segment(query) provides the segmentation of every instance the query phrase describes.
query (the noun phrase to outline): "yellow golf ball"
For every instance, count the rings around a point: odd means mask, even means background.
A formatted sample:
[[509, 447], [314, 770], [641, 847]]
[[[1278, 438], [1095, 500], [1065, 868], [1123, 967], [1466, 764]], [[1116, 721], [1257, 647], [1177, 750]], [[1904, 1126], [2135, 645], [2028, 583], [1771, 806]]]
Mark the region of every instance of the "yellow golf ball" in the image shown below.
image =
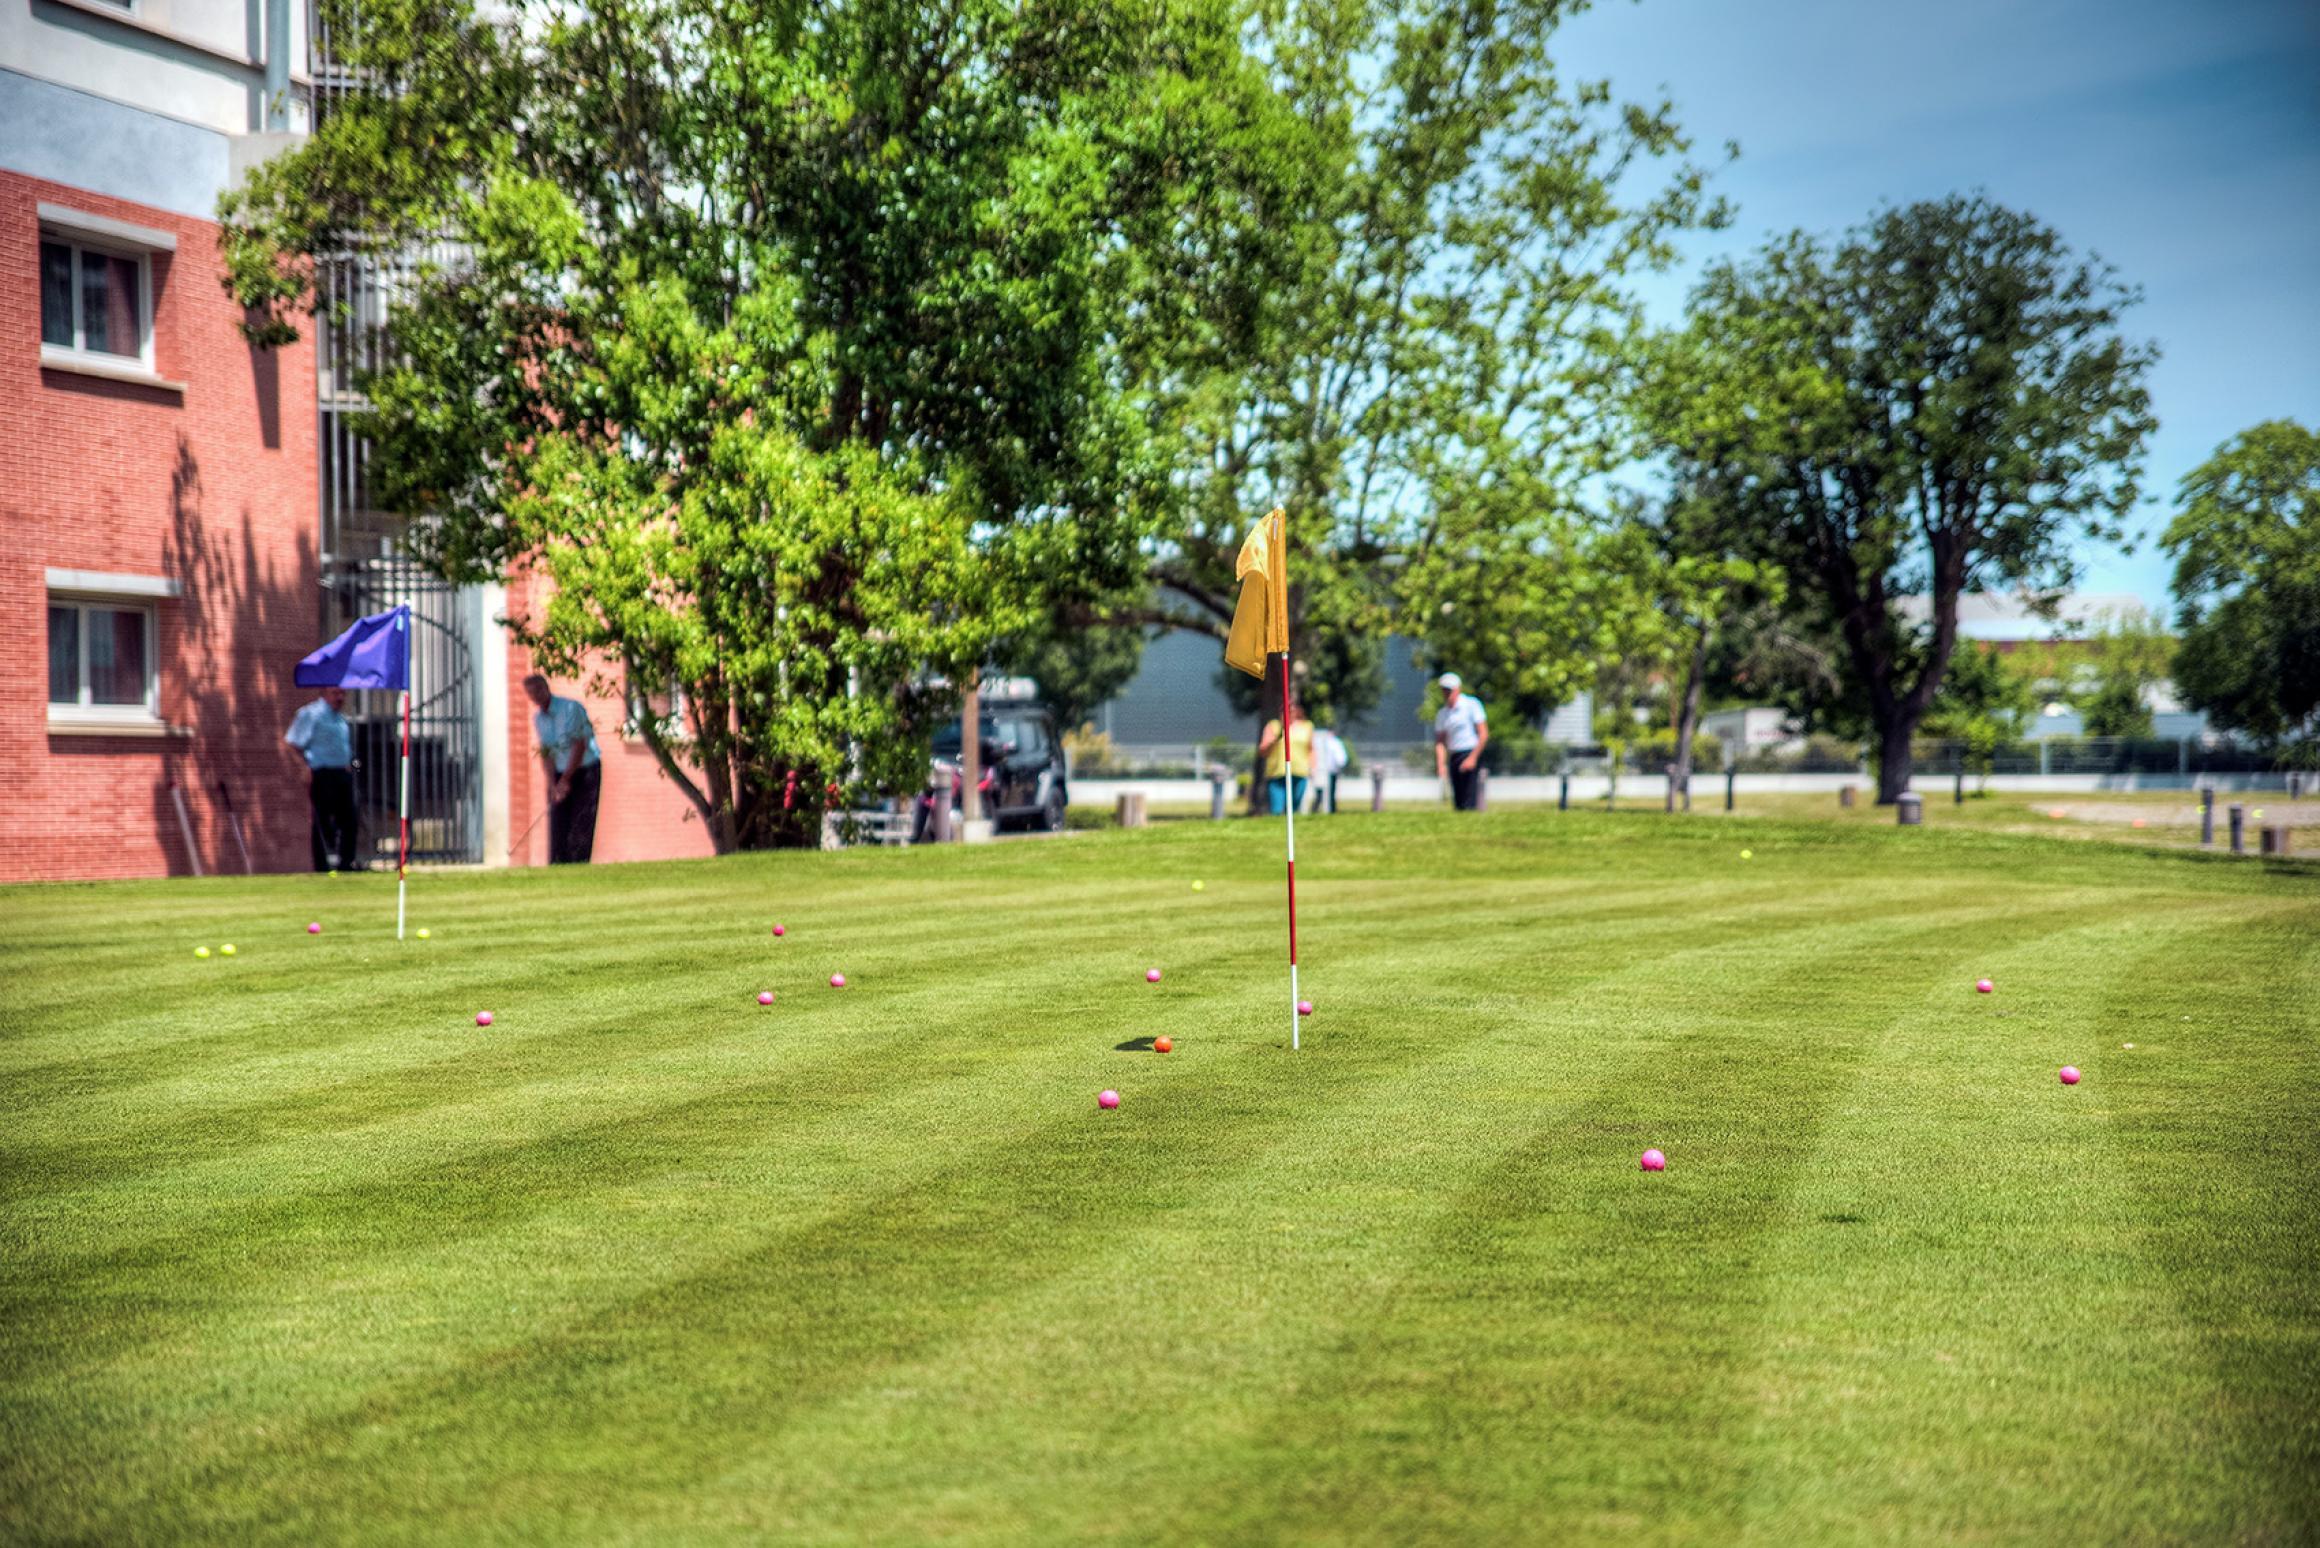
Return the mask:
[[422, 927], [417, 930], [416, 934], [419, 939], [428, 939], [431, 935], [427, 928]]
[[2255, 808], [2251, 816], [2255, 819], [2259, 821], [2263, 819], [2264, 815], [2263, 809]]
[[1740, 854], [1740, 858], [1744, 860], [1749, 860], [1753, 858], [1752, 850], [1748, 849], [1743, 849]]
[[1197, 893], [1203, 891], [1205, 885], [1203, 881], [1195, 880], [1191, 885], [1193, 891]]
[[220, 951], [222, 955], [231, 956], [235, 954], [236, 949], [234, 945], [229, 943], [221, 946]]
[[211, 955], [209, 948], [205, 946], [195, 948], [194, 954], [197, 958], [206, 959]]

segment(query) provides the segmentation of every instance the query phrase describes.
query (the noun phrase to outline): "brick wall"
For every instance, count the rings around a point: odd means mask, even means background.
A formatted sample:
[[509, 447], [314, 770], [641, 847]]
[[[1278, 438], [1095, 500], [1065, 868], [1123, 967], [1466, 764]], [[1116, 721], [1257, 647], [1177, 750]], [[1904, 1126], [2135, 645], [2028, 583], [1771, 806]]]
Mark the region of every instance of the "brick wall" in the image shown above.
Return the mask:
[[[641, 741], [620, 735], [626, 707], [617, 698], [593, 692], [585, 679], [551, 677], [554, 693], [579, 699], [586, 705], [598, 742], [602, 766], [600, 806], [593, 854], [596, 862], [696, 857], [714, 854], [713, 842], [689, 800], [662, 772], [649, 748]], [[509, 836], [514, 845], [513, 865], [548, 864], [548, 826], [544, 819], [534, 823], [546, 806], [546, 780], [532, 724], [533, 709], [521, 685], [534, 668], [530, 655], [521, 645], [510, 643], [505, 689], [508, 699]], [[526, 608], [536, 582], [518, 580], [507, 587], [510, 613]], [[529, 826], [531, 835], [516, 842]]]
[[[303, 696], [290, 685], [294, 662], [318, 641], [314, 360], [308, 340], [278, 351], [253, 350], [239, 334], [240, 311], [222, 290], [214, 224], [0, 171], [0, 532], [0, 866], [0, 880], [161, 875], [241, 867], [216, 786], [228, 781], [257, 869], [292, 869], [308, 864], [303, 766], [279, 740]], [[41, 368], [37, 205], [44, 201], [173, 233], [177, 250], [152, 258], [154, 370], [185, 385], [182, 393]], [[182, 597], [155, 601], [160, 711], [176, 733], [158, 740], [52, 734], [47, 729], [46, 568], [164, 575], [181, 583]], [[196, 854], [188, 855], [168, 792], [173, 778], [184, 790]]]

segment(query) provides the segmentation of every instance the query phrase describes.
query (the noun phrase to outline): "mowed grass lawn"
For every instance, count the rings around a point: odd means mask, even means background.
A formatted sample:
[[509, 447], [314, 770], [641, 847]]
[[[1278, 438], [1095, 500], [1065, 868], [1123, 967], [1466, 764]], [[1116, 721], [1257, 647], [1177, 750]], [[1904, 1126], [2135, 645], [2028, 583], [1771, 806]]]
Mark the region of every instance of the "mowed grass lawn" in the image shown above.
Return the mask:
[[952, 1541], [2298, 1542], [2320, 1533], [2320, 870], [2002, 833], [1513, 812], [1337, 818], [1301, 828], [1307, 1046], [1288, 1051], [1278, 824], [1197, 824], [990, 847], [417, 878], [412, 894], [431, 941], [393, 941], [391, 879], [258, 878], [0, 891], [0, 1535], [14, 1541]]

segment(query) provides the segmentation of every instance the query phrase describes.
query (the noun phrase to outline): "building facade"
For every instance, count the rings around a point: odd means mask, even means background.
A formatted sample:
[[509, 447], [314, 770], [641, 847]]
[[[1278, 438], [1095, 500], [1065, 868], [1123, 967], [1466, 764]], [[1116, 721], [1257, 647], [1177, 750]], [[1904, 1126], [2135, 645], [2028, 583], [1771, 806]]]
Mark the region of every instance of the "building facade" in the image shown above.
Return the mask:
[[[498, 587], [446, 587], [400, 555], [400, 518], [369, 508], [350, 415], [395, 275], [374, 265], [325, 265], [325, 313], [290, 347], [255, 349], [222, 282], [217, 201], [249, 168], [298, 141], [344, 91], [302, 0], [25, 0], [0, 7], [0, 524], [0, 881], [290, 870], [310, 864], [305, 769], [280, 738], [306, 694], [291, 685], [296, 660], [357, 615], [407, 601], [415, 611], [414, 851], [423, 859], [484, 864], [545, 863], [544, 794], [521, 682], [531, 665], [500, 624], [511, 599]], [[707, 836], [641, 745], [621, 735], [621, 704], [560, 684], [587, 698], [606, 762], [597, 858], [652, 858], [709, 852]], [[395, 716], [384, 696], [356, 695], [358, 774], [370, 858], [391, 859]]]

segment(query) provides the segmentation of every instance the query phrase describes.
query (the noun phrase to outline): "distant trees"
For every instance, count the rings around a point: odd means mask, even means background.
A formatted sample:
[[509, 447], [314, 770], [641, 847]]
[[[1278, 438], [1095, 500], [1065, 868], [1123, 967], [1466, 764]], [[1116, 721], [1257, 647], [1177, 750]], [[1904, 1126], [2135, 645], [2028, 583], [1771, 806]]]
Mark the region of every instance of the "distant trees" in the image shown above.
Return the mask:
[[[1252, 517], [1278, 502], [1289, 512], [1292, 623], [1308, 709], [1358, 715], [1383, 693], [1383, 639], [1397, 627], [1432, 665], [1456, 664], [1500, 716], [1586, 686], [1604, 625], [1597, 606], [1626, 607], [1624, 593], [1599, 593], [1578, 486], [1627, 453], [1614, 397], [1620, 363], [1642, 324], [1631, 281], [1669, 261], [1678, 232], [1724, 220], [1667, 102], [1619, 103], [1606, 82], [1567, 79], [1551, 57], [1566, 0], [1412, 0], [1396, 5], [1260, 6], [1248, 12], [1249, 39], [1280, 104], [1263, 153], [1291, 249], [1273, 284], [1250, 287], [1247, 334], [1175, 356], [1153, 409], [1177, 441], [1178, 518], [1150, 552], [1151, 603], [1128, 612], [1138, 620], [1223, 636], [1235, 593], [1231, 565]], [[1222, 674], [1240, 707], [1269, 709], [1278, 682]]]
[[[1836, 636], [1844, 675], [1876, 739], [1879, 801], [1892, 802], [1908, 784], [1911, 738], [1933, 705], [1958, 644], [1957, 601], [1966, 591], [2003, 586], [2058, 591], [2076, 574], [2069, 541], [2080, 534], [2116, 540], [2136, 498], [2143, 446], [2153, 424], [2142, 379], [2155, 353], [2117, 331], [2136, 295], [2032, 218], [1976, 197], [1892, 209], [1834, 242], [1799, 233], [1771, 243], [1752, 261], [1714, 266], [1694, 295], [1687, 326], [1653, 353], [1638, 396], [1644, 417], [1673, 466], [1676, 487], [1706, 491], [1745, 522], [1754, 554], [1784, 571], [1792, 603]], [[1911, 594], [1928, 598], [1929, 617], [1917, 624], [1899, 606]]]
[[2179, 510], [2162, 539], [2175, 560], [2174, 587], [2180, 609], [2175, 681], [2184, 702], [2206, 711], [2219, 726], [2237, 730], [2310, 761], [2320, 750], [2320, 433], [2287, 419], [2257, 425], [2228, 441], [2181, 483]]

